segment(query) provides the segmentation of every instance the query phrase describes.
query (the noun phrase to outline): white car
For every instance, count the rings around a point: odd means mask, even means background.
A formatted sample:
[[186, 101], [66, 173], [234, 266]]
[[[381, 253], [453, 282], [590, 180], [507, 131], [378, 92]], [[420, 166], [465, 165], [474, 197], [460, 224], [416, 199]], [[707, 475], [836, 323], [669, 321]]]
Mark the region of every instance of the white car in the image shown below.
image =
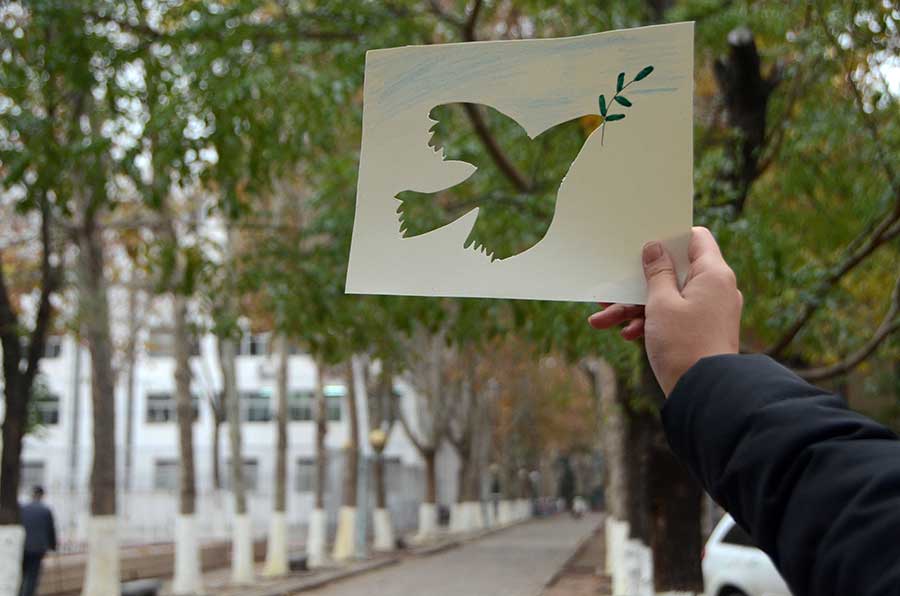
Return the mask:
[[707, 542], [703, 553], [702, 568], [706, 596], [791, 596], [790, 591], [769, 557], [754, 545], [751, 537], [726, 514], [717, 525]]

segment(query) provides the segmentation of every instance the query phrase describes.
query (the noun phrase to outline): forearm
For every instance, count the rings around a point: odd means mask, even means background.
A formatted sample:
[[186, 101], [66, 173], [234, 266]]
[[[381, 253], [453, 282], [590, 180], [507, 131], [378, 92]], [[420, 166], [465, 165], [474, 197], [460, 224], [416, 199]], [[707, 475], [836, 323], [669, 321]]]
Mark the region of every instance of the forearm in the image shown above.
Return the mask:
[[900, 585], [900, 570], [895, 569], [900, 553], [895, 537], [900, 529], [900, 444], [891, 430], [847, 409], [842, 399], [808, 384], [767, 357], [731, 355], [702, 359], [681, 378], [663, 409], [663, 421], [671, 446], [708, 490], [751, 534], [759, 546], [769, 553], [797, 596], [808, 594], [877, 594], [896, 593], [885, 586]]

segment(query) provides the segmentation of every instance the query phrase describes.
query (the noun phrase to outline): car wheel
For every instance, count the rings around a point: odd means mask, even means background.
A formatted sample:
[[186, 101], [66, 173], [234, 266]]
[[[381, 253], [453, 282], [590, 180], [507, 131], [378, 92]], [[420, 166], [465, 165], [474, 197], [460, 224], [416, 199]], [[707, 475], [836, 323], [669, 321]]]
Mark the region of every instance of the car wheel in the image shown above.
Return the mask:
[[741, 590], [737, 588], [732, 587], [723, 588], [720, 592], [718, 596], [747, 596], [747, 594]]

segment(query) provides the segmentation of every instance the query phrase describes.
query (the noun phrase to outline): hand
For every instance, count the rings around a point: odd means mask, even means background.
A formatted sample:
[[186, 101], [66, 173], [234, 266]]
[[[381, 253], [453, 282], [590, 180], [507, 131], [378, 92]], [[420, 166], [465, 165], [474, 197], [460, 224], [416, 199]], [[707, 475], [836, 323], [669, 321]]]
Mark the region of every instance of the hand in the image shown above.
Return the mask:
[[612, 304], [588, 318], [590, 325], [598, 329], [607, 329], [628, 322], [620, 333], [626, 340], [634, 340], [644, 336], [649, 362], [660, 385], [668, 397], [681, 376], [701, 358], [721, 354], [737, 353], [739, 349], [740, 320], [743, 298], [736, 285], [735, 275], [724, 259], [714, 238], [708, 229], [694, 226], [689, 246], [690, 269], [683, 289], [679, 291], [673, 261], [659, 242], [651, 242], [644, 246], [642, 257], [648, 292], [646, 306]]

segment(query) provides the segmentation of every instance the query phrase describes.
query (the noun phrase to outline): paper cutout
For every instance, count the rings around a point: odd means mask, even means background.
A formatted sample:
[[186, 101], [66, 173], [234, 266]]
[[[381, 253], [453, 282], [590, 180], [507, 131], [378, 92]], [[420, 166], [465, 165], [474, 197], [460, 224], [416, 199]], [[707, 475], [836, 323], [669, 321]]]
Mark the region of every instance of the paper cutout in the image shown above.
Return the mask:
[[[643, 303], [646, 291], [640, 260], [641, 246], [648, 240], [661, 239], [674, 256], [680, 273], [685, 273], [692, 212], [692, 141], [693, 23], [679, 23], [567, 38], [418, 46], [370, 51], [366, 59], [365, 98], [357, 202], [346, 288], [348, 293], [515, 298]], [[494, 214], [510, 196], [480, 196], [471, 204], [447, 202], [491, 164], [477, 163], [475, 151], [468, 160], [465, 147], [443, 146], [437, 136], [450, 104], [470, 104], [497, 119], [509, 119], [524, 131], [520, 143], [532, 143], [590, 115], [600, 123], [583, 141], [572, 136], [576, 154], [553, 199], [539, 205], [538, 230], [516, 235], [516, 211]], [[610, 81], [616, 81], [616, 92], [609, 98]], [[628, 83], [626, 73], [637, 73]]]

